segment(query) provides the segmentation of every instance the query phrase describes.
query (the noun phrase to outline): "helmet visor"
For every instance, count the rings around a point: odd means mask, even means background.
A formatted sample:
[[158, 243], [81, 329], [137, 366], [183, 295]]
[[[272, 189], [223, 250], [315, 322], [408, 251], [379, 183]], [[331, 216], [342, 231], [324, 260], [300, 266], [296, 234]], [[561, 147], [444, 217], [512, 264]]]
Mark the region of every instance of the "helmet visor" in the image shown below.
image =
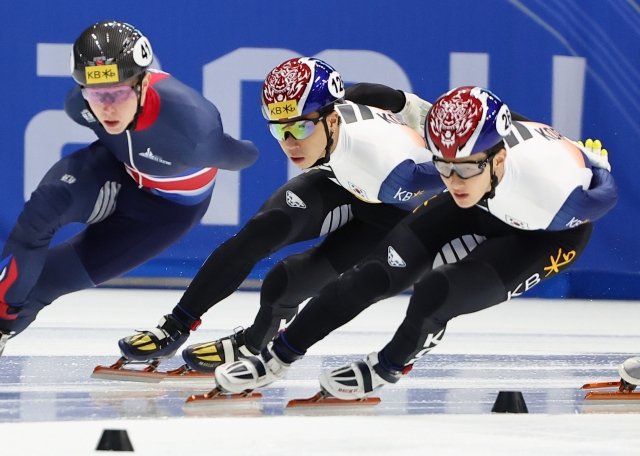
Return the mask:
[[435, 167], [442, 176], [447, 178], [451, 176], [454, 171], [461, 179], [467, 179], [482, 174], [488, 162], [493, 157], [490, 157], [482, 161], [454, 162], [443, 161], [434, 156], [433, 161]]
[[287, 123], [271, 122], [268, 124], [272, 136], [279, 141], [284, 141], [286, 137], [287, 132], [294, 137], [294, 139], [299, 140], [307, 138], [316, 130], [317, 123], [324, 118], [322, 117], [311, 119], [305, 119]]
[[119, 86], [114, 86], [95, 88], [90, 88], [86, 87], [82, 89], [82, 94], [85, 100], [93, 104], [110, 105], [120, 104], [136, 97], [137, 93], [135, 87], [128, 85], [117, 85]]

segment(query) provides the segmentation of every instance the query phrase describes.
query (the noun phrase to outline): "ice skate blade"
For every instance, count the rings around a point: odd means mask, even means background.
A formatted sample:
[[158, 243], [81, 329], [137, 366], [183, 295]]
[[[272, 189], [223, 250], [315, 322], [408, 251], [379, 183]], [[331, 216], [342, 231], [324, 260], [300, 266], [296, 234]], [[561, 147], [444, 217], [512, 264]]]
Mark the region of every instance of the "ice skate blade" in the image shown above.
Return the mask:
[[186, 366], [182, 366], [174, 370], [169, 371], [165, 372], [165, 375], [161, 382], [165, 383], [174, 381], [177, 382], [206, 382], [210, 384], [216, 376], [212, 373], [203, 373], [193, 370]]
[[611, 388], [618, 388], [622, 385], [620, 381], [615, 381], [617, 382], [603, 382], [589, 383], [585, 384], [580, 388], [583, 389], [590, 389]]
[[157, 372], [142, 370], [119, 368], [101, 366], [97, 366], [94, 370], [90, 377], [96, 379], [116, 381], [126, 381], [150, 383], [160, 383], [166, 376], [166, 372]]
[[330, 414], [334, 415], [365, 414], [372, 413], [374, 407], [380, 403], [381, 399], [377, 397], [371, 397], [355, 400], [344, 400], [329, 396], [326, 393], [320, 392], [313, 397], [306, 399], [294, 399], [289, 401], [284, 409], [285, 414], [320, 415], [325, 415]]
[[632, 394], [640, 395], [640, 393], [633, 392], [636, 390], [636, 385], [630, 383], [622, 379], [620, 381], [614, 382], [600, 382], [584, 384], [581, 389], [590, 389], [613, 388], [619, 389], [615, 392], [593, 392], [589, 393], [585, 396], [585, 400], [591, 397], [595, 400], [600, 397], [604, 397], [611, 394], [628, 395], [634, 395]]

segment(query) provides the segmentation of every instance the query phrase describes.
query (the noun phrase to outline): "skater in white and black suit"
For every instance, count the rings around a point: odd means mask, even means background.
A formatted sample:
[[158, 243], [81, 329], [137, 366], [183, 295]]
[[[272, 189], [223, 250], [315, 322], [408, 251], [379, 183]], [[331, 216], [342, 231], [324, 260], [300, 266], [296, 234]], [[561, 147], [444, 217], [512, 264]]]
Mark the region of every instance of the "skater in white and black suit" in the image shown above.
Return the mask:
[[[343, 100], [345, 92], [339, 73], [327, 63], [314, 58], [296, 58], [281, 63], [266, 76], [262, 92], [262, 108], [270, 130], [289, 159], [301, 169], [314, 168], [290, 180], [274, 193], [238, 233], [212, 252], [170, 315], [162, 318], [159, 325], [119, 341], [120, 350], [126, 360], [149, 361], [170, 358], [184, 342], [205, 312], [237, 289], [258, 261], [288, 245], [326, 236], [318, 245], [304, 252], [290, 256], [275, 265], [267, 274], [262, 285], [260, 309], [252, 326], [223, 339], [189, 346], [182, 353], [190, 369], [212, 373], [218, 365], [259, 352], [276, 334], [281, 326], [294, 317], [300, 304], [372, 252], [392, 228], [418, 205], [445, 188], [418, 131], [430, 104], [413, 95], [389, 89], [381, 101], [395, 106], [403, 118], [388, 111]], [[361, 98], [367, 96], [368, 86], [352, 89]], [[410, 117], [412, 129], [405, 123]]]
[[[517, 296], [538, 283], [563, 271], [574, 263], [588, 243], [594, 221], [606, 214], [617, 202], [617, 191], [606, 158], [586, 147], [580, 148], [547, 125], [528, 121], [512, 121], [508, 107], [490, 91], [476, 87], [462, 87], [450, 91], [437, 100], [429, 112], [425, 125], [426, 144], [434, 155], [433, 161], [448, 190], [428, 201], [394, 228], [373, 253], [326, 287], [310, 301], [288, 328], [277, 336], [261, 355], [221, 366], [215, 372], [218, 389], [235, 393], [264, 386], [284, 376], [292, 363], [303, 356], [309, 347], [352, 319], [373, 303], [414, 286], [406, 317], [389, 343], [363, 360], [322, 374], [319, 380], [324, 391], [340, 399], [364, 398], [384, 385], [396, 382], [411, 369], [413, 363], [440, 342], [448, 321], [457, 316], [481, 310]], [[459, 262], [432, 269], [433, 258], [446, 242], [470, 233], [479, 234], [487, 238]]]

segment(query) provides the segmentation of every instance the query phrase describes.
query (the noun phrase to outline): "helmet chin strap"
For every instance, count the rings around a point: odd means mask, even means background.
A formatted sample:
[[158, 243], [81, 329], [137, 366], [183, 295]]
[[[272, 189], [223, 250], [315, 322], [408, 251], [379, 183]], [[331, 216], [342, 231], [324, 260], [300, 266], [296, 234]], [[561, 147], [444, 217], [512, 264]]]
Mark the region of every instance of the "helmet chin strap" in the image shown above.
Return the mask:
[[326, 117], [323, 117], [322, 121], [324, 128], [327, 140], [327, 144], [325, 148], [325, 152], [323, 156], [318, 159], [311, 167], [316, 167], [325, 164], [329, 161], [331, 148], [334, 142], [332, 134], [330, 134], [328, 126], [326, 121]]
[[126, 130], [135, 130], [139, 116], [142, 112], [141, 98], [142, 86], [142, 82], [146, 73], [144, 72], [139, 75], [138, 80], [134, 87], [137, 95], [137, 105], [136, 112], [130, 124], [126, 128]]
[[495, 154], [490, 157], [489, 163], [491, 179], [490, 177], [490, 189], [483, 196], [480, 200], [485, 200], [492, 199], [495, 195], [495, 190], [498, 183], [498, 176], [494, 173], [493, 164], [493, 159], [496, 154]]

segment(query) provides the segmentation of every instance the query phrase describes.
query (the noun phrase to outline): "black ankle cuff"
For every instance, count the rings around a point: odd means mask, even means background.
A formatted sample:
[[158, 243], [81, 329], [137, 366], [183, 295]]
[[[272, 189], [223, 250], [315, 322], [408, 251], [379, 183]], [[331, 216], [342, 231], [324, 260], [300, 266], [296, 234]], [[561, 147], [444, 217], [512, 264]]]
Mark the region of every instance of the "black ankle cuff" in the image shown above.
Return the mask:
[[187, 329], [182, 332], [187, 332], [191, 330], [196, 330], [199, 325], [200, 325], [201, 321], [199, 318], [196, 318], [186, 312], [178, 305], [173, 309], [171, 316]]
[[376, 373], [385, 380], [391, 383], [396, 383], [399, 379], [403, 373], [404, 368], [400, 368], [391, 364], [386, 357], [384, 350], [379, 352], [377, 357], [379, 362], [373, 366]]
[[173, 334], [177, 332], [182, 333], [189, 333], [190, 329], [185, 323], [177, 318], [173, 314], [165, 315], [166, 321], [163, 325], [163, 329], [167, 331], [168, 333]]
[[244, 330], [236, 335], [236, 341], [239, 346], [243, 345], [254, 355], [258, 355], [260, 352], [260, 350], [256, 348], [250, 343], [249, 338], [250, 327]]
[[280, 333], [274, 340], [272, 348], [273, 351], [276, 356], [285, 363], [290, 364], [304, 356], [304, 352], [300, 352], [287, 343], [285, 338], [284, 333]]

